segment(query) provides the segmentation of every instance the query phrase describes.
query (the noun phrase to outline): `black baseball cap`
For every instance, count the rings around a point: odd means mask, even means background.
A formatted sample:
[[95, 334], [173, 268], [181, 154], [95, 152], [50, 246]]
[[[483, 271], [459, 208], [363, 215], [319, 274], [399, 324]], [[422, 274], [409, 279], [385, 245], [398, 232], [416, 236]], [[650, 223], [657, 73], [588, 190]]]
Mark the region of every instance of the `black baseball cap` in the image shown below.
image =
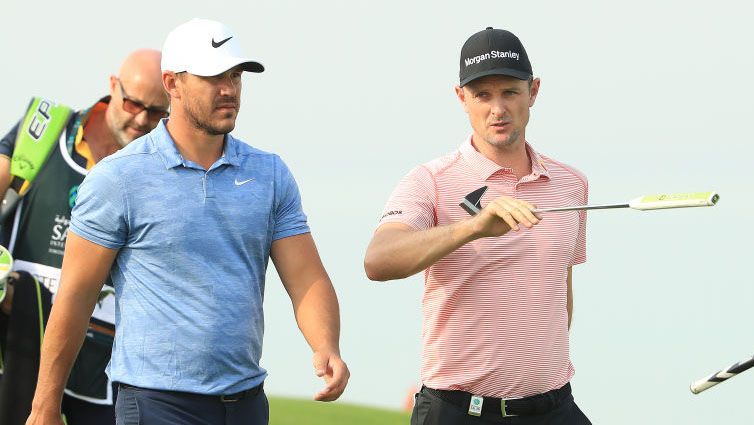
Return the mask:
[[513, 33], [505, 30], [488, 27], [486, 29], [476, 33], [467, 39], [461, 50], [459, 79], [461, 87], [478, 78], [490, 75], [504, 75], [527, 81], [533, 74], [531, 65], [522, 43]]

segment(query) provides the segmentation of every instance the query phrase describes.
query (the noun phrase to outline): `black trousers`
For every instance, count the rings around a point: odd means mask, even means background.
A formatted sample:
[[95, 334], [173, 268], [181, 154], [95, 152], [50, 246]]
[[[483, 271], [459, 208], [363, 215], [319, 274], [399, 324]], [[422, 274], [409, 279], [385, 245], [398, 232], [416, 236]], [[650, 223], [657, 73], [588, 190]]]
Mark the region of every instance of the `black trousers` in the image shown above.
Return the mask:
[[591, 425], [590, 421], [575, 403], [571, 394], [557, 408], [547, 413], [528, 416], [516, 416], [491, 418], [473, 416], [468, 413], [468, 406], [462, 407], [445, 401], [423, 389], [417, 394], [411, 418], [411, 425], [478, 425], [499, 424], [522, 425]]
[[231, 401], [223, 401], [220, 396], [214, 396], [168, 391], [152, 390], [120, 384], [115, 408], [116, 409], [116, 425], [269, 425], [269, 407], [267, 398], [261, 385], [240, 395], [231, 397]]

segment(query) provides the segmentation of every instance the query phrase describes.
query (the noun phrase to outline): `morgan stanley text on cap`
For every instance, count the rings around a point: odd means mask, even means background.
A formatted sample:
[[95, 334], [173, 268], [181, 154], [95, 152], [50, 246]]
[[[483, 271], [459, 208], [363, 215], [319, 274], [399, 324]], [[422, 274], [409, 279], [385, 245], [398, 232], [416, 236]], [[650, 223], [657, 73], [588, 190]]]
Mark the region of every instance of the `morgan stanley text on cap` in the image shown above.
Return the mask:
[[488, 27], [485, 29], [472, 35], [464, 44], [461, 50], [459, 79], [461, 87], [478, 78], [490, 75], [504, 75], [527, 81], [533, 75], [532, 68], [525, 50], [520, 40], [511, 32], [505, 30]]

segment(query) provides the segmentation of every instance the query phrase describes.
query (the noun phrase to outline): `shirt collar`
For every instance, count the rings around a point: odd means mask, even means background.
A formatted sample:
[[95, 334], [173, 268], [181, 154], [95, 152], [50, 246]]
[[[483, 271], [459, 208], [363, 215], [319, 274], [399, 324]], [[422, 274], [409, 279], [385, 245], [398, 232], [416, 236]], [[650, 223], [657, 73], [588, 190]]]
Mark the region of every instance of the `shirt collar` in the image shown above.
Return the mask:
[[[503, 167], [486, 157], [475, 148], [472, 143], [472, 136], [469, 136], [464, 142], [459, 149], [461, 155], [464, 159], [471, 167], [478, 176], [485, 180], [497, 172], [502, 170], [506, 170], [506, 167]], [[541, 177], [550, 178], [549, 172], [540, 154], [534, 150], [528, 142], [525, 143], [526, 149], [531, 162], [532, 175], [535, 179]]]
[[[178, 150], [171, 136], [167, 130], [166, 125], [168, 118], [162, 118], [156, 128], [149, 133], [157, 150], [165, 165], [168, 169], [183, 165], [185, 165], [185, 161]], [[224, 150], [223, 154], [215, 164], [217, 166], [224, 164], [228, 164], [234, 166], [240, 166], [240, 162], [238, 152], [238, 141], [229, 134], [226, 134]]]
[[238, 144], [243, 142], [236, 140], [231, 134], [226, 134], [225, 140], [225, 144], [223, 156], [229, 165], [236, 166], [240, 166], [239, 152], [239, 148]]
[[542, 176], [549, 179], [550, 178], [550, 174], [544, 160], [540, 154], [532, 148], [532, 147], [527, 141], [526, 145], [527, 151], [529, 154], [530, 159], [531, 157], [532, 173], [536, 176]]

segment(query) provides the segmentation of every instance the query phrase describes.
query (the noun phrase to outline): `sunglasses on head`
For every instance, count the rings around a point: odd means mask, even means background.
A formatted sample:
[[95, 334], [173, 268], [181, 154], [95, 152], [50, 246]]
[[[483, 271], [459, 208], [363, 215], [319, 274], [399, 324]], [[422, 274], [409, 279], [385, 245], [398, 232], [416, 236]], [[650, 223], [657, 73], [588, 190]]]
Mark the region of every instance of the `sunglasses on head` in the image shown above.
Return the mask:
[[133, 99], [128, 96], [123, 87], [121, 80], [117, 78], [118, 83], [122, 99], [123, 99], [123, 110], [133, 115], [137, 115], [143, 111], [147, 111], [148, 119], [154, 121], [167, 117], [169, 114], [169, 109], [164, 109], [145, 105], [139, 101]]

